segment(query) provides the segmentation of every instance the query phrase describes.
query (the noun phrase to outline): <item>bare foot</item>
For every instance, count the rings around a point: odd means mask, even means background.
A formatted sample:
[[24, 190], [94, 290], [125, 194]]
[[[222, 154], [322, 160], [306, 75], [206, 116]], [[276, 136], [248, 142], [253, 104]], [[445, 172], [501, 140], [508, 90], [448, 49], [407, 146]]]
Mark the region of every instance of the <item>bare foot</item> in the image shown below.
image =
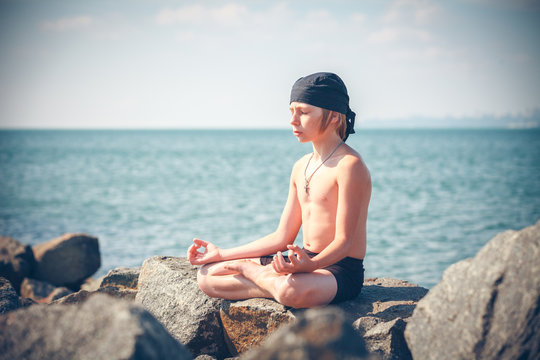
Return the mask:
[[205, 275], [218, 276], [231, 275], [240, 273], [240, 271], [235, 269], [236, 268], [229, 265], [239, 262], [247, 261], [252, 262], [256, 264], [253, 259], [242, 259], [240, 260], [231, 260], [203, 265], [200, 270], [201, 274]]
[[244, 260], [233, 261], [225, 265], [225, 269], [235, 272], [239, 273], [248, 279], [255, 282], [258, 277], [264, 272], [266, 271], [266, 267], [256, 263], [254, 261], [243, 259]]

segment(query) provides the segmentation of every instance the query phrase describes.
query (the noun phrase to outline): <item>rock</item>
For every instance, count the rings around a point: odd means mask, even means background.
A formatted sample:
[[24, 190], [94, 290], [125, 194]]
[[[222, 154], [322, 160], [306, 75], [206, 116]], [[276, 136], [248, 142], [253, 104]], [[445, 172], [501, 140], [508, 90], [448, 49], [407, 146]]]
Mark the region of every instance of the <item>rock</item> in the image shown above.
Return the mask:
[[106, 287], [101, 287], [95, 292], [101, 293], [105, 293], [109, 295], [114, 297], [119, 298], [130, 301], [135, 301], [136, 296], [137, 292], [136, 290], [126, 288], [118, 287], [108, 286]]
[[98, 278], [96, 279], [92, 277], [88, 277], [90, 278], [85, 279], [83, 283], [81, 284], [80, 289], [80, 290], [84, 290], [89, 291], [89, 292], [98, 290], [101, 285], [101, 284], [103, 277]]
[[221, 305], [220, 315], [226, 342], [231, 354], [236, 355], [245, 351], [256, 345], [260, 344], [265, 337], [276, 330], [280, 325], [288, 323], [295, 319], [294, 314], [284, 306], [272, 300], [260, 298], [256, 298], [242, 301], [228, 301], [224, 300]]
[[0, 352], [0, 359], [153, 359], [191, 359], [189, 352], [173, 338], [167, 332], [159, 322], [140, 306], [101, 294], [92, 297], [87, 302], [77, 305], [52, 305], [44, 307], [34, 306], [9, 313], [0, 317]]
[[39, 304], [37, 302], [29, 298], [23, 297], [19, 297], [20, 308], [21, 307], [28, 307], [35, 304]]
[[[418, 301], [426, 294], [429, 290], [402, 280], [387, 278], [366, 279], [360, 296], [354, 300], [334, 305], [345, 313], [345, 318], [363, 339], [368, 350], [378, 355], [384, 359], [410, 359], [411, 356], [404, 338], [404, 328]], [[220, 312], [226, 340], [232, 354], [241, 353], [260, 343], [265, 336], [273, 331], [280, 325], [294, 320], [297, 310], [289, 309], [272, 300], [264, 299], [251, 299], [243, 301], [223, 301]]]
[[65, 287], [56, 287], [51, 284], [46, 282], [33, 279], [25, 278], [21, 285], [21, 289], [20, 293], [23, 297], [31, 299], [39, 303], [48, 303], [52, 301], [68, 295], [73, 292]]
[[53, 305], [58, 304], [69, 305], [82, 303], [86, 301], [90, 296], [98, 294], [98, 292], [96, 291], [91, 292], [84, 290], [79, 290], [79, 291], [65, 296], [61, 298], [55, 300], [49, 303]]
[[86, 301], [90, 297], [97, 294], [106, 294], [113, 297], [121, 299], [130, 301], [134, 301], [136, 296], [136, 291], [128, 289], [121, 289], [114, 287], [103, 287], [105, 288], [100, 288], [95, 291], [90, 291], [82, 290], [57, 299], [58, 300], [53, 301], [54, 304], [75, 304], [80, 303]]
[[197, 268], [193, 266], [184, 258], [160, 256], [155, 256], [144, 261], [138, 281], [138, 292], [136, 296], [136, 302], [140, 303], [160, 321], [174, 337], [187, 347], [195, 355], [207, 354], [220, 358], [225, 357], [227, 352], [219, 317], [220, 304], [221, 300], [208, 297], [199, 289], [197, 281]]
[[471, 259], [467, 259], [452, 265], [444, 272], [442, 280], [419, 302], [406, 328], [405, 336], [413, 357], [419, 359], [536, 359], [540, 358], [540, 260], [540, 221], [536, 225], [528, 227], [520, 231], [507, 231], [497, 235], [491, 240]]
[[65, 235], [41, 244], [35, 245], [33, 248], [36, 264], [32, 277], [41, 280], [46, 281], [57, 286], [66, 286], [77, 290], [82, 282], [93, 274], [100, 267], [101, 263], [98, 240], [97, 238], [84, 234], [65, 234]]
[[307, 310], [303, 313], [299, 314], [296, 321], [282, 327], [268, 337], [260, 347], [251, 350], [240, 357], [244, 360], [255, 360], [278, 359], [288, 360], [305, 359], [366, 359], [368, 354], [361, 337], [359, 337], [345, 318], [345, 314], [337, 308], [330, 306], [322, 308]]
[[47, 298], [45, 298], [43, 302], [48, 303], [52, 302], [53, 301], [64, 297], [72, 293], [74, 293], [73, 292], [65, 287], [56, 287]]
[[124, 288], [136, 290], [138, 287], [138, 280], [141, 269], [141, 267], [135, 267], [131, 268], [125, 267], [121, 267], [110, 270], [108, 273], [103, 279], [100, 286], [105, 287], [110, 286], [120, 288]]
[[203, 354], [198, 356], [193, 360], [218, 360], [214, 357], [206, 354]]
[[405, 326], [417, 303], [429, 290], [406, 281], [390, 278], [374, 278], [365, 280], [361, 293], [355, 300], [349, 301], [336, 305], [346, 314], [346, 318], [352, 320], [352, 325], [363, 338], [367, 349], [371, 352], [378, 355], [383, 359], [410, 359], [411, 355], [404, 337]]
[[406, 320], [399, 318], [397, 318], [386, 322], [379, 322], [364, 333], [363, 338], [369, 351], [374, 354], [378, 354], [381, 359], [400, 359], [398, 360], [412, 359], [411, 355], [404, 338], [404, 332], [406, 325]]
[[10, 281], [3, 277], [0, 277], [0, 314], [6, 313], [10, 311], [18, 309], [20, 307], [20, 303], [19, 298], [17, 294]]
[[0, 276], [4, 277], [10, 281], [17, 292], [19, 292], [21, 282], [32, 273], [35, 263], [34, 255], [32, 249], [29, 245], [24, 245], [13, 239], [8, 237], [0, 236]]

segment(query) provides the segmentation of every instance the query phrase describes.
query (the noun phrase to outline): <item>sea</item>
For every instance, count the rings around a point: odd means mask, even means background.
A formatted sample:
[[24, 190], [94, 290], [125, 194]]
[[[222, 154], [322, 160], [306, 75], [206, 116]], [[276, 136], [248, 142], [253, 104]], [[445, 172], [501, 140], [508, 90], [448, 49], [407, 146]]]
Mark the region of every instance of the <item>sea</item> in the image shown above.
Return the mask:
[[[194, 236], [209, 241], [225, 249], [254, 240], [275, 230], [287, 197], [290, 170], [297, 159], [312, 151], [311, 144], [300, 144], [289, 130], [1, 130], [0, 138], [0, 235], [12, 237], [23, 243], [37, 244], [70, 232], [83, 232], [99, 238], [102, 266], [94, 276], [100, 276], [119, 266], [140, 266], [145, 259], [155, 255], [184, 256]], [[395, 277], [430, 288], [439, 282], [445, 269], [453, 263], [471, 257], [497, 233], [535, 224], [540, 218], [540, 129], [359, 129], [346, 142], [361, 154], [371, 173], [373, 188], [368, 217], [368, 246], [365, 261], [366, 277]], [[296, 241], [301, 244], [302, 237], [300, 233]]]

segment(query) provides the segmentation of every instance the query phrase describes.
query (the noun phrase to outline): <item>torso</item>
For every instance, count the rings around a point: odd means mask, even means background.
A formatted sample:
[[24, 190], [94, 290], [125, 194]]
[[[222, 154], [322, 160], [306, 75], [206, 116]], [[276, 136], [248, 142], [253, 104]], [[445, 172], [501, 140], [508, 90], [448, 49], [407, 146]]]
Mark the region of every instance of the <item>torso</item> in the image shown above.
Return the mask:
[[[311, 154], [304, 156], [298, 163], [298, 169], [294, 177], [298, 198], [302, 212], [303, 246], [308, 250], [319, 253], [331, 243], [335, 236], [336, 224], [336, 217], [338, 206], [338, 189], [337, 176], [340, 162], [347, 156], [360, 157], [356, 152], [348, 147], [337, 153], [315, 172], [309, 183], [309, 189], [306, 194], [305, 185], [304, 170], [308, 164], [307, 174], [308, 179], [320, 163], [308, 162]], [[352, 250], [348, 256], [356, 258], [363, 259], [366, 251], [366, 232], [365, 219], [359, 218], [354, 235]]]

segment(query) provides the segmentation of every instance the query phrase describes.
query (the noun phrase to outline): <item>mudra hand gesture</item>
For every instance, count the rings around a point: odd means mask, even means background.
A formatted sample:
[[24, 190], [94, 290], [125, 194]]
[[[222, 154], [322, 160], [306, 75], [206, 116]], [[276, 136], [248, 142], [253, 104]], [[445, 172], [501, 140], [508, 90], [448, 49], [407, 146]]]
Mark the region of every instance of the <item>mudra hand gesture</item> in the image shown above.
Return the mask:
[[[187, 253], [187, 258], [192, 265], [200, 265], [215, 262], [223, 260], [222, 259], [219, 248], [211, 243], [200, 239], [195, 238], [192, 245], [188, 248]], [[197, 250], [201, 248], [205, 248], [203, 252]]]
[[281, 252], [277, 253], [272, 262], [272, 266], [274, 270], [278, 273], [284, 274], [288, 273], [311, 272], [317, 269], [317, 263], [311, 259], [303, 249], [296, 245], [288, 245], [287, 247], [292, 253], [289, 257], [290, 263], [286, 262]]

